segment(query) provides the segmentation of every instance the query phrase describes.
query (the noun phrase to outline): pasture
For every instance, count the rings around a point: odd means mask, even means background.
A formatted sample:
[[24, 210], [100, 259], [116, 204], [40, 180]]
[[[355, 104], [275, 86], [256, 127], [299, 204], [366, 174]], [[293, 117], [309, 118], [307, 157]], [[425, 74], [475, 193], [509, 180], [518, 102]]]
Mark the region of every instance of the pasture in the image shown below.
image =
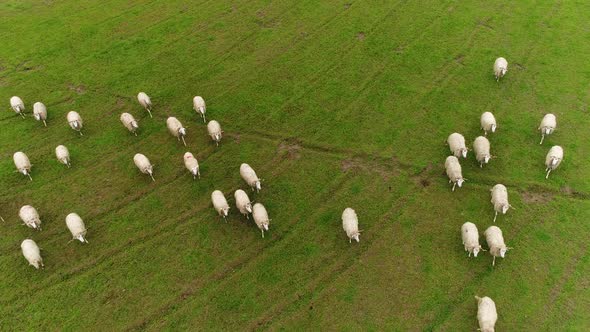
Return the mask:
[[[348, 0], [300, 1], [29, 1], [8, 0], [0, 3], [0, 216], [0, 330], [425, 330], [472, 331], [477, 328], [475, 295], [492, 297], [498, 309], [497, 331], [590, 330], [590, 162], [590, 110], [590, 26], [588, 1], [364, 1]], [[513, 209], [496, 220], [512, 250], [492, 268], [489, 252], [468, 259], [461, 243], [460, 227], [467, 220], [477, 224], [481, 235], [494, 219], [489, 190], [496, 183], [506, 184]], [[480, 135], [479, 116], [489, 110], [498, 120], [498, 131], [488, 136], [495, 159], [481, 169], [471, 153], [461, 161], [466, 184], [452, 193], [442, 165], [449, 152], [444, 140], [453, 132], [463, 133], [469, 146]], [[264, 239], [252, 221], [244, 220], [233, 204], [233, 192], [240, 187], [266, 206], [272, 220]], [[208, 136], [206, 126], [192, 108], [192, 96], [205, 97], [208, 119], [219, 121], [226, 134], [217, 148]], [[349, 244], [339, 217], [348, 205], [356, 210], [362, 231], [360, 243]], [[22, 258], [20, 242], [31, 237], [41, 246], [46, 269], [37, 271]], [[63, 219], [70, 211], [80, 214], [88, 228], [87, 245], [72, 241]], [[26, 203], [37, 207], [44, 229], [37, 232], [21, 225], [17, 210]], [[566, 152], [562, 165], [545, 181], [544, 157], [552, 145], [561, 145]], [[260, 194], [252, 193], [239, 176], [239, 165], [248, 162], [264, 180]], [[210, 193], [222, 189], [232, 206], [227, 224], [212, 210]], [[186, 148], [166, 131], [166, 117], [177, 116], [187, 127]], [[557, 114], [557, 131], [539, 145], [538, 125], [545, 113]], [[33, 181], [14, 171], [12, 156], [17, 150], [29, 154]], [[138, 171], [131, 158], [139, 151], [155, 163], [155, 182]], [[201, 179], [193, 180], [181, 161], [185, 151], [193, 152], [201, 164]], [[129, 112], [139, 120], [139, 136], [133, 136], [118, 122], [121, 112]], [[84, 118], [84, 137], [71, 130], [64, 117], [73, 109]], [[49, 114], [46, 128], [30, 115], [35, 101], [45, 102]], [[508, 74], [497, 83], [491, 65], [501, 55], [509, 61]], [[72, 169], [57, 162], [53, 151], [59, 143], [70, 148]], [[15, 94], [24, 100], [28, 114], [24, 120], [9, 109], [9, 98]], [[137, 92], [146, 91], [153, 100], [153, 119], [137, 104]]]

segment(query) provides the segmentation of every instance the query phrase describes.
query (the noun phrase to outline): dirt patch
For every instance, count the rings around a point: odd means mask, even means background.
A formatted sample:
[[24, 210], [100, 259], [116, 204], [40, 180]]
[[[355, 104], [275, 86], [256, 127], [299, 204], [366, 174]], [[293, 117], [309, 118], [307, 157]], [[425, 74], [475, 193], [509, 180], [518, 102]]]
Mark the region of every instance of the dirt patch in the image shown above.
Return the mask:
[[569, 186], [565, 186], [561, 188], [560, 187], [560, 191], [566, 195], [574, 198], [581, 199], [586, 199], [590, 198], [590, 195], [589, 195], [586, 193], [581, 192], [574, 189]]
[[366, 36], [364, 32], [358, 32], [356, 38], [361, 41], [363, 41], [364, 40]]
[[518, 63], [515, 63], [516, 68], [520, 70], [525, 70], [526, 68], [526, 67]]
[[396, 167], [393, 157], [389, 166], [382, 163], [353, 157], [353, 158], [344, 159], [341, 163], [341, 168], [342, 172], [347, 173], [349, 172], [360, 171], [376, 173], [381, 176], [385, 180], [387, 180], [393, 176], [398, 176], [399, 172]]
[[118, 108], [122, 108], [125, 104], [125, 100], [123, 98], [119, 97], [116, 100], [116, 107]]
[[434, 167], [433, 167], [432, 163], [429, 163], [429, 164], [420, 170], [419, 172], [412, 176], [412, 179], [416, 185], [425, 188], [431, 185], [431, 181], [430, 177], [432, 176], [432, 171]]
[[345, 3], [344, 6], [345, 9], [349, 9], [352, 5], [352, 3]]
[[240, 144], [241, 139], [241, 135], [239, 134], [237, 134], [233, 136], [233, 139], [236, 144]]
[[293, 160], [299, 159], [301, 156], [301, 147], [298, 143], [297, 141], [291, 141], [285, 140], [287, 141], [282, 141], [279, 145], [278, 150], [278, 154], [286, 156], [286, 158]]
[[460, 54], [456, 56], [454, 60], [459, 64], [462, 65], [464, 65], [463, 61], [465, 57], [465, 55], [461, 54]]
[[78, 94], [84, 94], [86, 92], [86, 88], [85, 86], [81, 84], [76, 86], [72, 84], [71, 84], [67, 87], [71, 90], [74, 91]]
[[522, 197], [523, 201], [528, 204], [545, 203], [549, 202], [553, 199], [553, 195], [549, 193], [536, 192], [532, 192], [527, 191], [523, 192]]

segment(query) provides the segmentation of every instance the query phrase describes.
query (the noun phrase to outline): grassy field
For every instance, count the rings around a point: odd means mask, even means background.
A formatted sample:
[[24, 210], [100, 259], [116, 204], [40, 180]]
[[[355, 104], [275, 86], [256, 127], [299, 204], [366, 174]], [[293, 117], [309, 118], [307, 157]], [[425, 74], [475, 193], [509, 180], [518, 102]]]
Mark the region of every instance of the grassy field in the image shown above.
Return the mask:
[[[589, 164], [590, 92], [590, 4], [586, 1], [305, 1], [24, 1], [8, 0], [0, 3], [0, 168], [0, 242], [0, 330], [423, 330], [472, 331], [477, 328], [475, 295], [492, 297], [498, 306], [498, 331], [586, 331], [590, 329], [590, 168]], [[462, 162], [466, 184], [453, 194], [444, 174], [445, 138], [454, 131], [463, 133], [469, 144], [480, 134], [479, 115], [488, 110], [496, 115], [499, 130], [490, 137], [494, 159], [481, 170], [472, 156]], [[233, 208], [228, 223], [222, 222], [210, 205], [210, 192], [220, 188], [233, 203], [233, 190], [245, 187], [238, 170], [242, 161], [250, 164], [266, 182], [254, 199], [265, 204], [273, 221], [265, 238]], [[466, 221], [474, 222], [482, 234], [494, 218], [488, 190], [497, 182], [507, 185], [513, 209], [496, 221], [512, 250], [492, 268], [489, 253], [469, 260], [461, 245], [460, 226]], [[220, 147], [216, 148], [190, 103], [194, 95], [205, 96], [208, 119], [218, 119], [226, 132]], [[8, 109], [11, 95], [21, 96], [30, 112], [35, 101], [45, 102], [49, 113], [47, 129], [29, 115], [25, 121]], [[357, 211], [363, 231], [360, 243], [349, 244], [341, 226], [340, 214], [348, 205]], [[64, 220], [69, 212], [77, 212], [87, 223], [89, 245], [71, 242]], [[30, 236], [42, 247], [45, 269], [37, 271], [22, 258], [20, 242]], [[38, 208], [44, 228], [40, 233], [20, 225], [18, 209], [28, 203]], [[566, 159], [547, 181], [544, 177], [544, 158], [551, 145], [563, 145]], [[188, 127], [187, 149], [167, 133], [164, 120], [173, 114]], [[539, 147], [537, 127], [544, 113], [556, 113], [559, 129]], [[14, 172], [12, 153], [23, 150], [33, 162], [33, 182]], [[155, 164], [155, 183], [137, 171], [131, 158], [141, 151]], [[181, 156], [189, 150], [200, 160], [202, 179], [195, 181], [184, 168]], [[66, 126], [65, 114], [76, 109], [86, 121], [83, 138]], [[139, 137], [129, 134], [118, 120], [124, 110], [140, 120]], [[499, 84], [494, 80], [492, 64], [499, 55], [508, 59], [509, 71]], [[61, 143], [70, 149], [73, 166], [70, 170], [56, 161], [53, 150]], [[153, 120], [137, 105], [136, 94], [146, 90], [154, 103]]]

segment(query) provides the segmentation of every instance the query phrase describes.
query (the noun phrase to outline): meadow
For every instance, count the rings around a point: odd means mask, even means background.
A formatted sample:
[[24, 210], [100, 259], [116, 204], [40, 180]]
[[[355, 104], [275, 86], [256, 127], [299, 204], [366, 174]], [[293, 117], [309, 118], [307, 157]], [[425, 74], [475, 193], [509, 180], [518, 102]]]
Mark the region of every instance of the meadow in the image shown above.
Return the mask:
[[[589, 164], [590, 92], [590, 4], [586, 1], [357, 1], [353, 0], [297, 1], [179, 1], [52, 1], [8, 0], [0, 4], [0, 216], [0, 330], [234, 330], [415, 330], [472, 331], [477, 328], [475, 295], [492, 297], [498, 309], [497, 331], [586, 331], [590, 329], [590, 168]], [[466, 220], [476, 223], [481, 235], [494, 219], [489, 190], [496, 183], [506, 184], [513, 209], [496, 220], [512, 250], [492, 268], [492, 257], [486, 252], [469, 259], [461, 244], [460, 227]], [[495, 159], [481, 169], [471, 153], [462, 163], [465, 184], [453, 193], [443, 170], [448, 150], [445, 141], [451, 132], [461, 132], [470, 144], [480, 135], [479, 116], [486, 111], [495, 113], [499, 129], [489, 137]], [[252, 221], [245, 220], [233, 205], [233, 191], [247, 188], [239, 175], [239, 165], [248, 162], [264, 180], [261, 193], [249, 195], [266, 206], [272, 220], [264, 239]], [[206, 98], [208, 119], [219, 120], [226, 134], [217, 148], [190, 102], [195, 94]], [[347, 206], [356, 209], [362, 231], [360, 243], [349, 243], [341, 224], [341, 213]], [[88, 245], [73, 242], [63, 220], [70, 211], [80, 214], [88, 228]], [[41, 246], [46, 269], [37, 271], [21, 256], [20, 242], [31, 237]], [[44, 229], [38, 232], [21, 225], [17, 212], [25, 203], [37, 207]], [[545, 180], [544, 157], [552, 145], [561, 145], [566, 153], [562, 165]], [[227, 224], [212, 210], [210, 193], [222, 189], [232, 206]], [[166, 132], [165, 119], [174, 115], [187, 126], [187, 148]], [[17, 150], [27, 153], [33, 165], [31, 181], [14, 171], [12, 156]], [[537, 127], [545, 113], [557, 114], [558, 129], [540, 145]], [[140, 151], [155, 164], [155, 182], [135, 169], [132, 157]], [[201, 179], [193, 180], [181, 161], [185, 151], [193, 152], [201, 164]], [[140, 121], [139, 137], [132, 136], [119, 122], [121, 112], [130, 112]], [[80, 113], [85, 123], [83, 138], [68, 127], [65, 116], [71, 109]], [[42, 100], [49, 110], [48, 128], [31, 118], [32, 104]], [[73, 167], [69, 170], [55, 159], [54, 148], [61, 143], [70, 149]], [[9, 109], [9, 97], [20, 95], [30, 113], [24, 120]], [[509, 60], [508, 74], [498, 83], [491, 67], [499, 55]], [[153, 119], [137, 104], [137, 92], [146, 91], [154, 101]]]

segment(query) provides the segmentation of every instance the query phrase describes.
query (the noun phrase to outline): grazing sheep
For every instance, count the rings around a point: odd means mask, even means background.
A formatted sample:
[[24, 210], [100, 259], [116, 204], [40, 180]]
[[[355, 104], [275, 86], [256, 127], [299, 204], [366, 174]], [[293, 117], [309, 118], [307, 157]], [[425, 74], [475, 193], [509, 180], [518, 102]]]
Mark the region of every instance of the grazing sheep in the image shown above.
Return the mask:
[[474, 152], [476, 156], [476, 160], [480, 163], [480, 168], [483, 167], [483, 164], [487, 164], [490, 160], [492, 156], [491, 157], [490, 150], [490, 143], [489, 141], [486, 137], [480, 136], [475, 139], [473, 146], [474, 146]]
[[269, 219], [267, 211], [263, 205], [259, 203], [255, 203], [253, 207], [253, 218], [256, 224], [261, 231], [262, 235], [262, 238], [264, 238], [264, 231], [268, 231], [269, 229], [269, 224], [271, 220], [272, 219]]
[[484, 251], [479, 243], [479, 237], [478, 230], [475, 224], [469, 222], [465, 222], [461, 228], [462, 241], [464, 248], [468, 253], [468, 257], [470, 257], [472, 253], [474, 257], [478, 257], [477, 256], [480, 250]]
[[353, 239], [360, 243], [360, 232], [358, 228], [358, 218], [356, 212], [351, 208], [346, 208], [342, 214], [342, 225], [344, 230], [349, 238], [349, 243], [351, 243]]
[[545, 135], [549, 135], [552, 134], [555, 129], [557, 124], [556, 121], [556, 116], [553, 114], [549, 113], [544, 116], [539, 127], [538, 128], [541, 132], [542, 137], [540, 143], [542, 145]]
[[19, 212], [19, 216], [20, 218], [27, 227], [32, 228], [37, 230], [41, 230], [41, 222], [40, 217], [36, 209], [33, 207], [29, 205], [24, 205], [26, 206], [22, 206]]
[[487, 135], [488, 131], [492, 132], [493, 134], [495, 131], [497, 126], [495, 117], [494, 116], [491, 112], [485, 112], [481, 115], [480, 122], [482, 131], [483, 129], [484, 131], [484, 135], [488, 136]]
[[33, 106], [33, 110], [34, 118], [38, 121], [43, 121], [44, 126], [46, 127], [47, 111], [46, 107], [43, 103], [39, 102], [35, 102]]
[[199, 164], [197, 160], [192, 153], [188, 152], [186, 152], [183, 158], [185, 166], [193, 176], [194, 180], [198, 176], [200, 179], [200, 173]]
[[81, 117], [78, 113], [74, 111], [70, 111], [67, 115], [67, 120], [70, 126], [73, 130], [78, 131], [81, 136], [83, 136], [82, 132], [81, 131], [83, 127], [83, 121]]
[[10, 98], [10, 101], [11, 107], [14, 111], [16, 113], [22, 117], [24, 118], [25, 117], [24, 114], [25, 108], [24, 103], [21, 98], [17, 96], [14, 96]]
[[152, 117], [152, 112], [151, 114], [152, 107], [152, 103], [150, 97], [144, 92], [139, 92], [137, 96], [138, 101], [144, 108], [149, 113], [150, 117], [151, 119]]
[[211, 120], [207, 125], [207, 129], [209, 134], [213, 140], [216, 144], [218, 147], [220, 140], [221, 140], [223, 131], [221, 129], [220, 123], [214, 120]]
[[551, 171], [555, 170], [560, 164], [562, 162], [564, 154], [562, 147], [558, 146], [553, 146], [549, 151], [546, 157], [545, 166], [546, 164], [546, 169], [545, 171], [547, 172], [546, 179], [547, 179]]
[[21, 243], [21, 247], [23, 255], [29, 263], [29, 264], [33, 266], [37, 269], [40, 267], [44, 267], [43, 261], [40, 254], [40, 249], [37, 244], [32, 239], [26, 239]]
[[13, 160], [16, 167], [17, 171], [30, 178], [32, 182], [32, 178], [30, 174], [31, 168], [32, 166], [29, 159], [25, 153], [18, 151], [20, 152], [16, 152], [13, 156]]
[[496, 80], [499, 81], [499, 79], [505, 75], [507, 71], [508, 63], [506, 59], [502, 57], [495, 59], [494, 68], [494, 72]]
[[452, 191], [454, 192], [456, 184], [460, 188], [465, 180], [462, 176], [462, 171], [461, 166], [456, 156], [450, 156], [446, 158], [445, 165], [446, 173], [449, 178], [449, 183], [453, 183]]
[[504, 215], [512, 205], [509, 204], [507, 190], [505, 186], [501, 184], [496, 184], [491, 190], [491, 202], [494, 206], [495, 214], [493, 222], [495, 222], [499, 211]]
[[484, 233], [489, 249], [490, 254], [493, 256], [493, 267], [495, 264], [495, 258], [499, 256], [502, 258], [504, 258], [507, 251], [512, 248], [507, 247], [505, 243], [502, 235], [502, 231], [496, 226], [489, 226]]
[[87, 233], [87, 230], [83, 221], [79, 215], [75, 213], [71, 213], [66, 216], [65, 222], [67, 227], [73, 236], [72, 240], [77, 239], [83, 243], [88, 243], [85, 237]]
[[242, 215], [243, 214], [248, 220], [249, 218], [249, 214], [253, 212], [252, 205], [252, 204], [248, 196], [244, 190], [240, 189], [239, 189], [235, 191], [234, 197], [236, 202], [236, 206]]
[[246, 183], [250, 186], [252, 190], [256, 189], [258, 193], [261, 189], [261, 179], [259, 179], [255, 172], [250, 165], [246, 164], [247, 163], [242, 163], [240, 167], [240, 174]]
[[206, 122], [205, 115], [206, 111], [206, 107], [204, 99], [200, 96], [195, 96], [193, 99], [193, 108], [203, 119], [204, 124]]
[[169, 117], [167, 120], [167, 127], [170, 133], [180, 141], [181, 138], [183, 143], [186, 146], [185, 138], [184, 138], [186, 134], [186, 130], [178, 119], [174, 117]]
[[223, 217], [226, 222], [227, 222], [226, 217], [228, 216], [230, 208], [224, 195], [220, 190], [216, 190], [212, 192], [211, 197], [213, 205], [218, 214]]
[[137, 136], [137, 132], [138, 128], [139, 128], [138, 123], [133, 116], [129, 113], [122, 113], [120, 117], [120, 120], [125, 127], [132, 133], [136, 136]]
[[64, 145], [60, 145], [56, 147], [55, 151], [57, 159], [63, 164], [67, 166], [69, 169], [71, 166], [70, 159], [70, 155], [68, 149]]
[[482, 332], [495, 332], [495, 324], [498, 318], [496, 307], [494, 302], [491, 298], [487, 297], [480, 298], [482, 297], [475, 296], [476, 301], [477, 299], [478, 307], [477, 317], [479, 324], [479, 330]]
[[154, 182], [155, 180], [153, 176], [153, 166], [145, 155], [139, 153], [135, 154], [135, 155], [133, 159], [136, 166], [143, 174], [147, 174], [151, 177]]
[[465, 144], [465, 139], [462, 134], [456, 133], [450, 134], [447, 140], [447, 143], [449, 146], [451, 152], [455, 157], [459, 158], [461, 157], [466, 158], [467, 156], [467, 152], [468, 150]]

